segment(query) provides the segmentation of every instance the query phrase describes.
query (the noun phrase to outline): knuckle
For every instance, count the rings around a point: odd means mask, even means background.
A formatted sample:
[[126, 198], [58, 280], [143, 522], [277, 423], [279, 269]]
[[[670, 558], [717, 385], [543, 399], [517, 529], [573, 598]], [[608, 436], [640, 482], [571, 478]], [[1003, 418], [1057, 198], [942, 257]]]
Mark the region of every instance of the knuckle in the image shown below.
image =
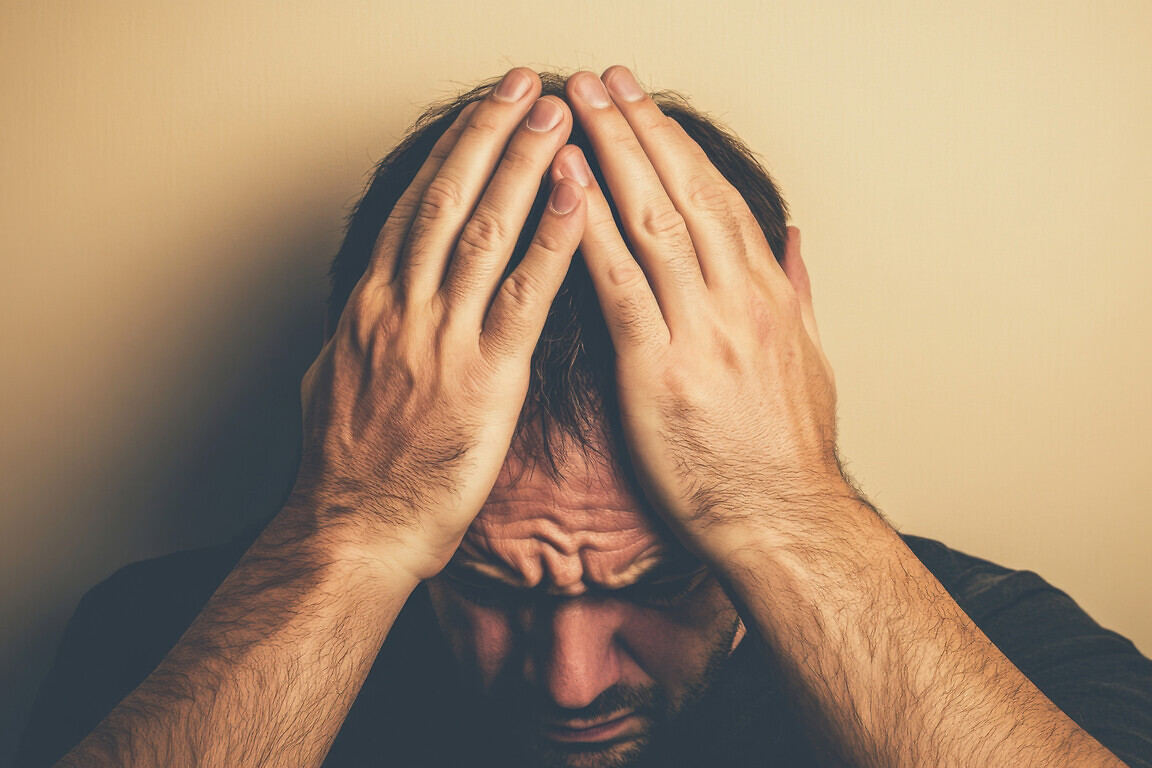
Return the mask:
[[730, 190], [727, 185], [711, 178], [703, 177], [698, 177], [686, 183], [685, 192], [685, 199], [689, 206], [695, 209], [708, 212], [732, 212], [734, 205]]
[[420, 202], [420, 214], [425, 217], [431, 217], [443, 211], [459, 209], [464, 204], [464, 194], [460, 183], [444, 175], [437, 175], [429, 184], [425, 190]]
[[409, 230], [419, 218], [419, 206], [413, 196], [399, 200], [389, 214], [377, 237], [373, 251], [373, 260], [385, 258], [403, 244], [409, 235]]
[[525, 142], [521, 141], [513, 141], [505, 151], [501, 161], [502, 165], [511, 170], [516, 171], [520, 169], [527, 168], [540, 163], [534, 156], [531, 150], [525, 146]]
[[541, 226], [536, 232], [533, 238], [532, 245], [548, 254], [553, 255], [565, 254], [572, 250], [562, 233], [557, 232], [547, 227]]
[[611, 152], [626, 156], [634, 155], [638, 150], [642, 153], [635, 135], [631, 129], [617, 130], [613, 128], [609, 128], [606, 140]]
[[502, 244], [508, 241], [510, 232], [506, 225], [497, 217], [478, 210], [462, 229], [457, 251], [463, 255], [474, 254], [485, 254], [493, 252]]
[[633, 258], [621, 258], [609, 266], [608, 275], [613, 285], [625, 291], [625, 298], [634, 298], [636, 290], [649, 288], [647, 278], [638, 263]]
[[463, 130], [449, 130], [433, 148], [428, 155], [428, 159], [433, 162], [438, 164], [442, 164], [447, 160], [460, 136]]
[[528, 306], [541, 293], [539, 282], [535, 276], [525, 270], [516, 270], [502, 282], [500, 289], [501, 297], [508, 307], [516, 308]]
[[375, 315], [376, 302], [380, 290], [375, 286], [361, 283], [350, 295], [345, 307], [343, 314], [350, 322], [360, 322], [371, 315]]
[[359, 313], [345, 316], [347, 332], [346, 333], [345, 342], [356, 355], [363, 355], [370, 348], [376, 331], [375, 324], [372, 320]]
[[483, 139], [487, 139], [506, 130], [505, 122], [496, 111], [492, 109], [490, 103], [484, 103], [472, 113], [465, 131]]
[[351, 338], [359, 344], [366, 342], [374, 330], [379, 314], [380, 291], [375, 288], [369, 287], [354, 291], [346, 305], [340, 322], [346, 325]]
[[649, 135], [656, 137], [660, 141], [674, 141], [679, 139], [679, 135], [677, 130], [679, 126], [676, 122], [661, 112], [656, 114], [645, 120], [642, 130]]
[[684, 218], [675, 208], [669, 205], [650, 205], [642, 211], [640, 220], [641, 230], [644, 234], [652, 238], [665, 238], [682, 235], [686, 229]]
[[385, 228], [390, 225], [394, 226], [399, 222], [405, 221], [415, 215], [417, 211], [417, 202], [414, 195], [405, 195], [394, 205], [385, 224]]

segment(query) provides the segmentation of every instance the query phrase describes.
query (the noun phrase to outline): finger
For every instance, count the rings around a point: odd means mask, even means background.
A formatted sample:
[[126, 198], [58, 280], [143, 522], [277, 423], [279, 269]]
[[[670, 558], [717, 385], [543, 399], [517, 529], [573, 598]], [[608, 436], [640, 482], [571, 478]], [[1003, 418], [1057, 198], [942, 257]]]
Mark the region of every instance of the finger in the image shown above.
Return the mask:
[[545, 323], [549, 308], [564, 278], [583, 231], [586, 214], [585, 196], [580, 186], [573, 181], [563, 180], [555, 184], [537, 230], [521, 262], [501, 284], [485, 319], [480, 341], [481, 351], [493, 362], [513, 360], [523, 362], [530, 357]]
[[444, 285], [444, 294], [456, 317], [471, 318], [473, 328], [479, 327], [497, 286], [539, 192], [541, 182], [552, 160], [571, 130], [571, 114], [565, 103], [555, 96], [546, 96], [536, 102], [512, 139], [472, 216], [464, 227], [449, 265]]
[[510, 71], [483, 101], [479, 103], [457, 141], [420, 197], [400, 258], [398, 277], [408, 296], [428, 297], [440, 288], [449, 256], [500, 160], [510, 137], [533, 103], [541, 88], [538, 76], [527, 68], [518, 68]]
[[588, 211], [580, 249], [590, 274], [617, 355], [626, 355], [653, 350], [667, 345], [670, 338], [668, 325], [645, 274], [629, 250], [618, 229], [607, 201], [579, 148], [570, 144], [557, 153], [552, 172], [552, 180], [571, 179], [583, 186], [588, 205]]
[[391, 210], [388, 217], [377, 238], [364, 280], [368, 281], [377, 280], [387, 283], [393, 281], [404, 241], [408, 234], [420, 200], [429, 184], [436, 175], [459, 139], [479, 102], [472, 102], [464, 107], [449, 128], [441, 135], [411, 183]]
[[720, 172], [697, 143], [688, 135], [677, 121], [665, 115], [625, 66], [614, 66], [605, 71], [602, 77], [616, 107], [627, 122], [673, 204], [683, 217], [697, 255], [705, 282], [711, 287], [721, 289], [736, 283], [746, 281], [749, 265], [774, 260], [762, 231], [740, 193]]
[[790, 225], [787, 229], [787, 238], [784, 258], [781, 264], [783, 271], [798, 297], [803, 324], [808, 335], [823, 356], [823, 352], [813, 308], [810, 280], [806, 267], [801, 257], [801, 242], [800, 229]]
[[635, 249], [635, 257], [643, 269], [665, 316], [674, 328], [680, 322], [689, 323], [698, 309], [698, 302], [705, 292], [705, 285], [691, 239], [682, 217], [673, 204], [628, 123], [612, 102], [599, 78], [589, 72], [578, 72], [568, 80], [567, 91], [573, 110], [588, 136], [607, 183], [608, 189], [620, 213], [627, 237]]

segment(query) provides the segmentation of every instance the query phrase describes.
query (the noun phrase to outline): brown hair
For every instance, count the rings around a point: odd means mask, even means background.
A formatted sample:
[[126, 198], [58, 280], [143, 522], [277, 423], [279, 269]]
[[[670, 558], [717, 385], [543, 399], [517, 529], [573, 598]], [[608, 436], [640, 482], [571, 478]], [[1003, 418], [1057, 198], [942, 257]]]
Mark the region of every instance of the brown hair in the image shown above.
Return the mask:
[[[543, 461], [552, 474], [560, 475], [556, 438], [567, 439], [586, 452], [597, 452], [606, 445], [617, 460], [624, 457], [615, 402], [614, 353], [590, 277], [577, 251], [533, 354], [531, 380], [513, 444], [515, 455], [527, 464]], [[328, 304], [328, 326], [334, 329], [349, 297], [368, 264], [378, 235], [395, 204], [414, 178], [435, 143], [466, 105], [485, 97], [499, 79], [489, 80], [453, 99], [434, 104], [419, 117], [402, 141], [378, 164], [368, 188], [349, 216], [346, 236], [330, 270], [331, 292]], [[651, 94], [664, 113], [676, 120], [703, 150], [728, 181], [740, 191], [760, 225], [776, 259], [782, 260], [786, 238], [787, 208], [773, 180], [751, 152], [736, 136], [693, 108], [682, 95], [665, 91]], [[509, 270], [520, 262], [540, 220], [549, 190], [544, 182], [509, 262]], [[576, 121], [568, 142], [580, 147], [607, 197], [622, 233], [619, 216], [585, 133]], [[542, 95], [565, 96], [566, 77], [553, 73], [541, 73]]]

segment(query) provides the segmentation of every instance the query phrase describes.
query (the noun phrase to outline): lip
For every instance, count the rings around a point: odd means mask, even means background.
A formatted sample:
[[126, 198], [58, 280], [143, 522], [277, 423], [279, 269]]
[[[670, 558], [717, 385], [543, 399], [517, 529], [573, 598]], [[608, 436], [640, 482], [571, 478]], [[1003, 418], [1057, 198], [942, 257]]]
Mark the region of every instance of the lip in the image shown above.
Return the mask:
[[632, 713], [629, 713], [595, 723], [576, 726], [551, 722], [542, 723], [547, 734], [551, 740], [563, 742], [596, 742], [608, 740], [618, 736], [632, 725], [636, 718]]

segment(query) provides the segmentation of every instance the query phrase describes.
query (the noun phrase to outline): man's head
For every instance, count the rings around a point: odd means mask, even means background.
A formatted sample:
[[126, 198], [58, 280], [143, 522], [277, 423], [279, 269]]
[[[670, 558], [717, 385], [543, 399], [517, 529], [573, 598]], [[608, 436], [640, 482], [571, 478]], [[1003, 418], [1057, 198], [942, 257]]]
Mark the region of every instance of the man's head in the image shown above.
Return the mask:
[[571, 444], [556, 457], [564, 473], [558, 478], [541, 463], [524, 467], [512, 456], [450, 565], [427, 586], [439, 623], [467, 681], [508, 733], [541, 765], [590, 766], [624, 765], [664, 731], [707, 690], [743, 633], [738, 615], [716, 579], [661, 526], [650, 508], [619, 469], [603, 459], [589, 461], [584, 451]]
[[[614, 354], [591, 281], [577, 252], [534, 352], [528, 393], [510, 451], [496, 484], [449, 567], [428, 586], [440, 625], [467, 678], [543, 763], [601, 765], [622, 764], [700, 698], [740, 637], [740, 619], [720, 586], [659, 522], [632, 478], [615, 408]], [[350, 221], [347, 237], [333, 265], [329, 325], [334, 328], [351, 291], [367, 266], [379, 229], [437, 140], [467, 104], [485, 96], [493, 83], [485, 83], [455, 100], [429, 110], [381, 165]], [[773, 182], [741, 143], [671, 94], [656, 94], [656, 102], [698, 142], [715, 165], [744, 196], [778, 260], [784, 254], [786, 210]], [[518, 264], [542, 215], [548, 191], [544, 184], [508, 267]], [[608, 189], [587, 139], [577, 124], [568, 142], [581, 146], [602, 189]], [[543, 94], [564, 97], [564, 78], [543, 74]]]

